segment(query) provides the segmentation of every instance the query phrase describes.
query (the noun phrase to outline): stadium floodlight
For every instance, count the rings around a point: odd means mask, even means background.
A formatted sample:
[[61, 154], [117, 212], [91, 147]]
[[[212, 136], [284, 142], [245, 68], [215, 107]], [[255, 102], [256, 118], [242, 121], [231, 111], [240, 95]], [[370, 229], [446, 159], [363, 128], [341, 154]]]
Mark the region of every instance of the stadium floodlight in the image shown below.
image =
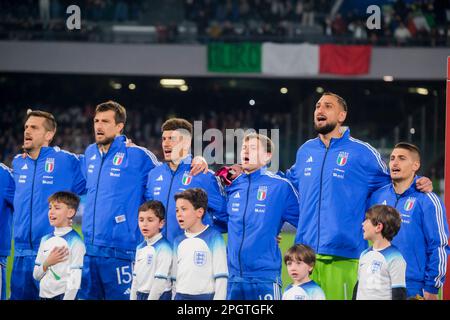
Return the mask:
[[420, 88], [420, 87], [416, 89], [417, 94], [424, 95], [428, 95], [429, 93], [428, 89], [424, 88]]
[[130, 83], [128, 86], [129, 89], [131, 90], [135, 90], [136, 89], [136, 85], [134, 83]]
[[178, 87], [185, 85], [186, 83], [184, 79], [161, 79], [160, 82], [161, 86], [169, 88]]
[[316, 90], [316, 92], [320, 94], [324, 92], [324, 89], [321, 87], [317, 87]]
[[286, 87], [282, 87], [280, 90], [280, 93], [283, 94], [287, 94], [288, 93], [288, 89]]
[[394, 81], [394, 77], [390, 75], [385, 75], [384, 77], [383, 75], [383, 80], [386, 82], [392, 82]]
[[184, 91], [182, 92], [188, 91], [189, 87], [186, 85], [182, 85], [179, 87], [180, 91]]
[[253, 106], [254, 104], [255, 106], [255, 102], [256, 103], [254, 99], [250, 99], [252, 100], [249, 100], [249, 105]]

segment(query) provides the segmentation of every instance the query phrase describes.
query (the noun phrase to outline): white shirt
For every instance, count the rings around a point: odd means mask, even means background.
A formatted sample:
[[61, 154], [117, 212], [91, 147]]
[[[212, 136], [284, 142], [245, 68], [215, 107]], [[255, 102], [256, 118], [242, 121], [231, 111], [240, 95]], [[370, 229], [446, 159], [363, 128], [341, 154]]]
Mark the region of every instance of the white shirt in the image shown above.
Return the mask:
[[213, 228], [207, 226], [204, 230], [198, 233], [194, 234], [186, 232], [175, 239], [174, 244], [173, 275], [176, 282], [176, 292], [184, 294], [194, 295], [209, 294], [214, 293], [214, 300], [224, 300], [226, 297], [226, 289], [228, 274], [228, 270], [225, 243], [220, 232]]
[[282, 297], [282, 300], [326, 300], [325, 294], [318, 284], [311, 280], [305, 283], [298, 285], [289, 285], [286, 289]]
[[136, 254], [130, 298], [132, 300], [136, 300], [136, 292], [149, 293], [149, 300], [159, 299], [161, 295], [166, 291], [171, 291], [171, 282], [170, 275], [172, 263], [172, 249], [168, 241], [162, 237], [161, 233], [159, 233], [151, 238], [146, 240], [139, 245], [136, 250]]
[[376, 250], [371, 247], [365, 250], [360, 256], [358, 272], [358, 281], [357, 300], [392, 300], [392, 288], [406, 288], [406, 282], [405, 278], [406, 268], [406, 263], [401, 253], [396, 247], [392, 245], [380, 250]]
[[[43, 237], [40, 244], [33, 273], [33, 277], [40, 282], [40, 289], [39, 296], [43, 298], [52, 298], [59, 295], [64, 294], [64, 300], [71, 300], [75, 299], [76, 294], [80, 286], [84, 255], [86, 251], [84, 243], [78, 233], [70, 227], [64, 227], [60, 228], [55, 228], [54, 232]], [[43, 264], [54, 247], [61, 247], [63, 246], [68, 247], [69, 253], [66, 260], [49, 267], [45, 273], [43, 269]]]

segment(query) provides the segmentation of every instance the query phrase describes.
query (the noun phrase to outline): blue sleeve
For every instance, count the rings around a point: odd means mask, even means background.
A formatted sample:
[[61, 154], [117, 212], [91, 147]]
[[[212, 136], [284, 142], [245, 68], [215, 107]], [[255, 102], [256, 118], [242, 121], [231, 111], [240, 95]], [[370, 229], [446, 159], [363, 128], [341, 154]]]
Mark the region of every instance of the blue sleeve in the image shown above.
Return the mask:
[[207, 186], [208, 204], [208, 208], [212, 214], [215, 227], [223, 233], [227, 231], [228, 216], [227, 211], [226, 198], [223, 190], [219, 182], [217, 177], [213, 174], [209, 172], [204, 176], [205, 181], [204, 185]]
[[377, 204], [379, 204], [377, 200], [378, 198], [378, 192], [374, 192], [376, 193], [372, 193], [372, 194], [369, 198], [366, 203], [366, 213], [368, 209]]
[[289, 223], [296, 228], [298, 227], [299, 213], [299, 197], [297, 192], [293, 185], [287, 181], [285, 189], [286, 195], [285, 209], [282, 218], [282, 220]]
[[290, 169], [286, 170], [286, 172], [284, 175], [292, 184], [296, 189], [297, 191], [299, 188], [299, 180], [297, 164], [299, 162], [299, 158], [301, 147], [300, 147], [297, 152], [296, 157], [296, 161], [292, 166]]
[[368, 180], [369, 194], [380, 188], [392, 182], [386, 165], [378, 151], [372, 147], [368, 144], [365, 145], [368, 149], [367, 151], [363, 156], [367, 159], [365, 167], [362, 169], [366, 172], [363, 173], [368, 176]]
[[152, 175], [151, 171], [148, 173], [146, 186], [144, 194], [145, 201], [148, 201], [153, 200], [153, 194], [151, 185], [152, 183]]
[[443, 284], [445, 280], [446, 267], [447, 257], [449, 249], [448, 244], [448, 236], [449, 234], [445, 208], [440, 198], [435, 193], [426, 193], [426, 200], [422, 202], [423, 218], [423, 229], [426, 242], [428, 247], [426, 248], [427, 260], [425, 268], [425, 291], [433, 294], [437, 294], [439, 289]]
[[[85, 176], [82, 169], [82, 162], [81, 162], [79, 157], [74, 155], [73, 157], [72, 164], [73, 176], [72, 187], [72, 191], [77, 194], [81, 195], [85, 193], [86, 193], [86, 181]], [[84, 164], [84, 156], [81, 156], [82, 159]]]
[[142, 160], [143, 158], [141, 169], [141, 176], [142, 186], [144, 189], [144, 198], [147, 200], [151, 200], [148, 198], [148, 193], [147, 188], [149, 181], [149, 175], [150, 171], [160, 164], [154, 154], [145, 148], [141, 147], [137, 147], [143, 151]]
[[0, 167], [1, 172], [0, 191], [0, 200], [2, 200], [6, 202], [12, 209], [13, 207], [14, 197], [15, 187], [15, 183], [13, 177], [12, 172], [8, 167], [3, 164], [1, 164], [2, 169]]
[[87, 175], [86, 177], [87, 172], [86, 167], [86, 158], [85, 154], [80, 154], [79, 156], [78, 154], [80, 169], [82, 174], [85, 180], [87, 180]]

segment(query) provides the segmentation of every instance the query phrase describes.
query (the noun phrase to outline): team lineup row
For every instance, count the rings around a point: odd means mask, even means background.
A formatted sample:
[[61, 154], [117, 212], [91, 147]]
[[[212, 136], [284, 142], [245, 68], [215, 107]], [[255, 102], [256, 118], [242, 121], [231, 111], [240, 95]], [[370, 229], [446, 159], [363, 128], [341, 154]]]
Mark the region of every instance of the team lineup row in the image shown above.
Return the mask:
[[[11, 285], [11, 299], [39, 299], [39, 285], [33, 277], [34, 268], [42, 268], [35, 277], [49, 277], [54, 268], [45, 263], [51, 251], [61, 259], [70, 259], [70, 252], [56, 240], [39, 259], [38, 251], [44, 236], [60, 239], [73, 232], [68, 229], [52, 229], [47, 199], [60, 190], [86, 195], [82, 226], [85, 252], [82, 263], [71, 265], [81, 284], [71, 283], [71, 294], [52, 291], [52, 296], [74, 297], [73, 290], [80, 288], [77, 296], [81, 299], [130, 299], [130, 293], [143, 292], [154, 298], [146, 289], [131, 290], [134, 260], [135, 277], [140, 273], [138, 253], [143, 251], [141, 259], [151, 266], [155, 255], [155, 245], [160, 239], [142, 237], [137, 216], [140, 206], [146, 201], [156, 200], [161, 202], [165, 213], [161, 236], [175, 253], [182, 253], [171, 265], [177, 267], [177, 261], [190, 261], [190, 266], [176, 269], [176, 291], [186, 298], [201, 299], [203, 294], [222, 299], [281, 299], [281, 257], [276, 238], [284, 221], [297, 228], [294, 247], [286, 260], [295, 291], [294, 298], [311, 298], [320, 290], [327, 299], [351, 299], [353, 287], [360, 291], [366, 286], [371, 295], [358, 294], [359, 298], [382, 299], [399, 297], [393, 289], [403, 285], [407, 297], [421, 296], [426, 299], [435, 299], [444, 282], [448, 250], [448, 229], [444, 206], [440, 198], [433, 194], [430, 179], [415, 176], [420, 167], [420, 154], [415, 146], [405, 143], [398, 144], [392, 151], [388, 170], [377, 151], [368, 144], [353, 138], [343, 126], [347, 113], [347, 105], [344, 99], [333, 93], [324, 93], [315, 106], [314, 123], [318, 136], [304, 143], [298, 150], [295, 164], [285, 173], [272, 173], [266, 169], [274, 149], [273, 143], [264, 135], [252, 134], [245, 137], [241, 152], [241, 164], [212, 173], [204, 161], [189, 154], [192, 136], [192, 125], [184, 119], [170, 119], [161, 126], [164, 163], [159, 163], [151, 152], [144, 148], [128, 144], [122, 133], [126, 120], [125, 108], [111, 100], [97, 106], [94, 120], [95, 142], [80, 156], [49, 146], [56, 132], [56, 122], [51, 114], [35, 110], [27, 115], [24, 134], [24, 153], [15, 157], [12, 172], [2, 164], [1, 190], [1, 229], [0, 256], [4, 278], [4, 263], [10, 252], [12, 209], [15, 248]], [[391, 205], [401, 214], [401, 226], [391, 245], [373, 240], [362, 227], [367, 209], [376, 204]], [[206, 208], [195, 207], [198, 196], [186, 206], [192, 211], [201, 210], [201, 229], [185, 227], [178, 217], [180, 198], [175, 202], [175, 194], [200, 187], [208, 200]], [[402, 256], [406, 263], [405, 282], [386, 283], [386, 273], [394, 260], [391, 256]], [[228, 232], [228, 241], [224, 256], [227, 263], [213, 263], [214, 248], [222, 248], [214, 235]], [[365, 269], [358, 263], [361, 253], [367, 254], [367, 239], [374, 241], [372, 251], [386, 255], [372, 257]], [[196, 276], [196, 268], [218, 269], [205, 283]], [[304, 261], [309, 277], [298, 279], [301, 272], [293, 270]], [[371, 273], [370, 281], [363, 281], [357, 270]], [[305, 289], [305, 283], [315, 284], [320, 289], [309, 291]], [[377, 289], [393, 286], [391, 291], [379, 295]], [[168, 274], [154, 274], [155, 279], [168, 279]], [[368, 219], [376, 226], [385, 222]], [[303, 258], [314, 253], [315, 261]], [[397, 249], [384, 251], [383, 245]], [[382, 226], [377, 234], [384, 236]], [[187, 279], [184, 286], [178, 279]], [[193, 255], [193, 259], [186, 259], [188, 253]]]

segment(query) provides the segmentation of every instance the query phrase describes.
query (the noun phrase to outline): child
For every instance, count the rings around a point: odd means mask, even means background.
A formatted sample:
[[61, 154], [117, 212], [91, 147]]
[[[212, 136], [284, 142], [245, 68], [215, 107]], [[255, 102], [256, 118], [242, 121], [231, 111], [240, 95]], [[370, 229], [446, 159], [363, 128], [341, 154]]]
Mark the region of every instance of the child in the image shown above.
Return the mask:
[[358, 281], [355, 286], [353, 294], [353, 299], [362, 300], [406, 300], [406, 282], [405, 278], [406, 268], [406, 263], [401, 253], [395, 246], [391, 245], [391, 241], [398, 232], [401, 224], [401, 219], [400, 215], [396, 209], [390, 206], [384, 205], [375, 205], [366, 212], [366, 218], [363, 223], [364, 239], [373, 242], [373, 246], [362, 252], [359, 262], [358, 275]]
[[33, 273], [33, 277], [40, 282], [40, 286], [39, 295], [41, 300], [74, 300], [80, 287], [83, 263], [83, 259], [86, 251], [84, 243], [78, 233], [71, 228], [72, 220], [75, 215], [79, 205], [80, 200], [78, 196], [73, 193], [64, 191], [55, 193], [48, 198], [49, 206], [49, 211], [48, 213], [50, 225], [56, 228], [54, 232], [43, 237], [40, 244]]
[[184, 191], [175, 195], [176, 207], [176, 214], [179, 225], [184, 230], [184, 234], [177, 236], [174, 241], [174, 248], [173, 271], [175, 286], [175, 300], [224, 300], [226, 296], [228, 273], [225, 243], [221, 235], [217, 230], [202, 223], [202, 218], [207, 209], [208, 199], [206, 192], [199, 188], [193, 188]]
[[139, 209], [138, 222], [140, 230], [145, 240], [137, 247], [131, 291], [130, 300], [171, 300], [171, 290], [170, 271], [172, 263], [172, 249], [170, 245], [160, 232], [164, 225], [165, 221], [165, 210], [163, 204], [158, 201], [148, 201], [141, 205]]
[[314, 250], [306, 245], [300, 244], [296, 244], [287, 251], [284, 257], [284, 261], [287, 267], [287, 271], [293, 282], [292, 284], [287, 287], [283, 295], [282, 300], [325, 300], [325, 294], [318, 284], [311, 280], [309, 276], [312, 274], [316, 259]]

